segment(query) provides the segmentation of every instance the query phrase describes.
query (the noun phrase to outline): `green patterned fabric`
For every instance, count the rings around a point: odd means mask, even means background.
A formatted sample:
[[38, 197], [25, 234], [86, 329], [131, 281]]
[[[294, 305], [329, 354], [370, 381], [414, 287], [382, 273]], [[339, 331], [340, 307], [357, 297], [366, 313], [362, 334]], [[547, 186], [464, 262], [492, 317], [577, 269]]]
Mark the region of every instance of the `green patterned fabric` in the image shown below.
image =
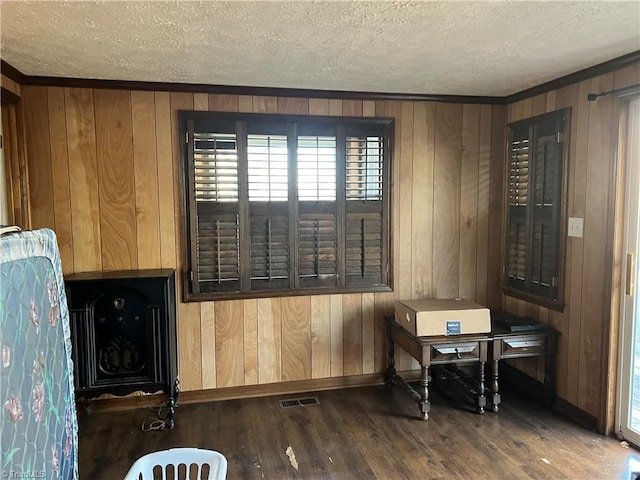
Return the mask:
[[77, 422], [75, 406], [69, 318], [59, 254], [55, 234], [49, 229], [34, 231], [8, 235], [0, 238], [0, 342], [2, 350], [2, 363], [0, 367], [0, 392], [2, 404], [1, 425], [1, 464], [2, 478], [48, 478], [77, 479]]

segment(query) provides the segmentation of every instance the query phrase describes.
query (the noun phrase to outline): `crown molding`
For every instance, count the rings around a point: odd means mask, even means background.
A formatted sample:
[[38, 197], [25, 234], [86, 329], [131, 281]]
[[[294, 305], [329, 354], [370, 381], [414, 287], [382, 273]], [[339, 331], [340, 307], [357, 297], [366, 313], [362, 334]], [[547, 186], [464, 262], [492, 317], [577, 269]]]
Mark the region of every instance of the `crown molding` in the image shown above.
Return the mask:
[[420, 101], [450, 103], [487, 104], [506, 105], [625, 67], [640, 62], [640, 50], [622, 56], [507, 96], [438, 95], [434, 94], [362, 92], [339, 90], [324, 90], [266, 87], [233, 86], [200, 84], [93, 79], [25, 75], [17, 69], [3, 60], [0, 60], [0, 70], [2, 74], [22, 85], [47, 86], [56, 86], [72, 88], [93, 88], [152, 91], [186, 92], [237, 95], [244, 95], [355, 100]]
[[504, 103], [509, 104], [573, 84], [588, 79], [604, 74], [609, 73], [613, 71], [636, 63], [640, 63], [640, 50], [622, 56], [584, 69], [553, 80], [508, 96], [504, 97]]
[[312, 98], [362, 100], [428, 101], [450, 103], [503, 104], [503, 97], [425, 94], [364, 92], [337, 90], [327, 90], [263, 87], [237, 86], [162, 82], [149, 82], [120, 80], [88, 79], [59, 77], [25, 76], [25, 85], [52, 86], [75, 88], [90, 88], [153, 91], [186, 92], [216, 94]]

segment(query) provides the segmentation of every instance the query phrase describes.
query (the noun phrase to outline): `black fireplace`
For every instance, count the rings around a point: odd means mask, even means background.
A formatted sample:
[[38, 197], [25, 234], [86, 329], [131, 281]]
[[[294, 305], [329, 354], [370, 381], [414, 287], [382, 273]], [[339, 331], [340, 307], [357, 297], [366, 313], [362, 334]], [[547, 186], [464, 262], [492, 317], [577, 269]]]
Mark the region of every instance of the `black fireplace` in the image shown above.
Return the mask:
[[79, 273], [67, 276], [65, 280], [71, 323], [76, 393], [78, 398], [90, 399], [102, 394], [126, 395], [136, 391], [152, 393], [161, 390], [168, 395], [167, 428], [174, 428], [174, 411], [178, 394], [176, 328], [175, 273], [172, 269]]

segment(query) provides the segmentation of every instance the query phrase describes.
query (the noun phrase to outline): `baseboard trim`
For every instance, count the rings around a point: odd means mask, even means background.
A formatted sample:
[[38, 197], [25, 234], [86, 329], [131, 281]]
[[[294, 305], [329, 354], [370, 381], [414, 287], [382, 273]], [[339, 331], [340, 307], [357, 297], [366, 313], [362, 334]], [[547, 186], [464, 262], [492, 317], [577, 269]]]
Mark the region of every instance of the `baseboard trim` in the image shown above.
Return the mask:
[[[500, 365], [500, 373], [501, 383], [506, 382], [530, 396], [541, 402], [545, 402], [544, 391], [544, 385], [540, 382], [510, 365], [506, 363]], [[554, 411], [565, 417], [592, 431], [598, 432], [598, 419], [594, 416], [584, 411], [562, 398], [556, 396], [553, 402], [549, 404]]]
[[[308, 392], [380, 385], [384, 384], [385, 378], [383, 373], [361, 375], [285, 382], [256, 385], [220, 388], [181, 392], [179, 396], [179, 404], [186, 404], [280, 395], [298, 394]], [[87, 401], [78, 400], [78, 412], [84, 412], [89, 409], [93, 412], [100, 412], [119, 411], [161, 406], [167, 398], [163, 392], [149, 395], [134, 394], [124, 397], [97, 398]], [[409, 379], [418, 378], [419, 371], [400, 372]]]
[[595, 432], [601, 433], [603, 432], [598, 432], [598, 419], [594, 416], [561, 398], [557, 398], [553, 406], [553, 410], [588, 429]]

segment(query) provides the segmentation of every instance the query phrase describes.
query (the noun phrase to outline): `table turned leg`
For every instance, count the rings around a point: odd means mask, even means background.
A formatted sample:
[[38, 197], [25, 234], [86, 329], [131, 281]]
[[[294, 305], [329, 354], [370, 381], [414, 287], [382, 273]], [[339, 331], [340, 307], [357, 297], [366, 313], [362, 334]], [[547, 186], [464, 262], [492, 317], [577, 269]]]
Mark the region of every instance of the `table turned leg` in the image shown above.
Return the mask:
[[477, 413], [483, 414], [485, 409], [486, 404], [485, 389], [485, 372], [484, 374], [485, 366], [485, 362], [481, 361], [478, 364], [478, 390], [477, 394], [476, 405]]
[[492, 398], [492, 412], [497, 413], [499, 409], [498, 405], [500, 404], [501, 400], [499, 389], [498, 374], [498, 370], [499, 360], [492, 360], [492, 378], [491, 382]]
[[386, 382], [391, 385], [395, 385], [396, 383], [395, 355], [394, 354], [395, 348], [395, 344], [393, 340], [388, 340], [388, 363], [386, 375]]
[[428, 418], [428, 414], [430, 410], [429, 393], [428, 389], [429, 383], [429, 366], [421, 366], [420, 389], [420, 394], [421, 400], [418, 405], [421, 413], [421, 419], [426, 421]]

